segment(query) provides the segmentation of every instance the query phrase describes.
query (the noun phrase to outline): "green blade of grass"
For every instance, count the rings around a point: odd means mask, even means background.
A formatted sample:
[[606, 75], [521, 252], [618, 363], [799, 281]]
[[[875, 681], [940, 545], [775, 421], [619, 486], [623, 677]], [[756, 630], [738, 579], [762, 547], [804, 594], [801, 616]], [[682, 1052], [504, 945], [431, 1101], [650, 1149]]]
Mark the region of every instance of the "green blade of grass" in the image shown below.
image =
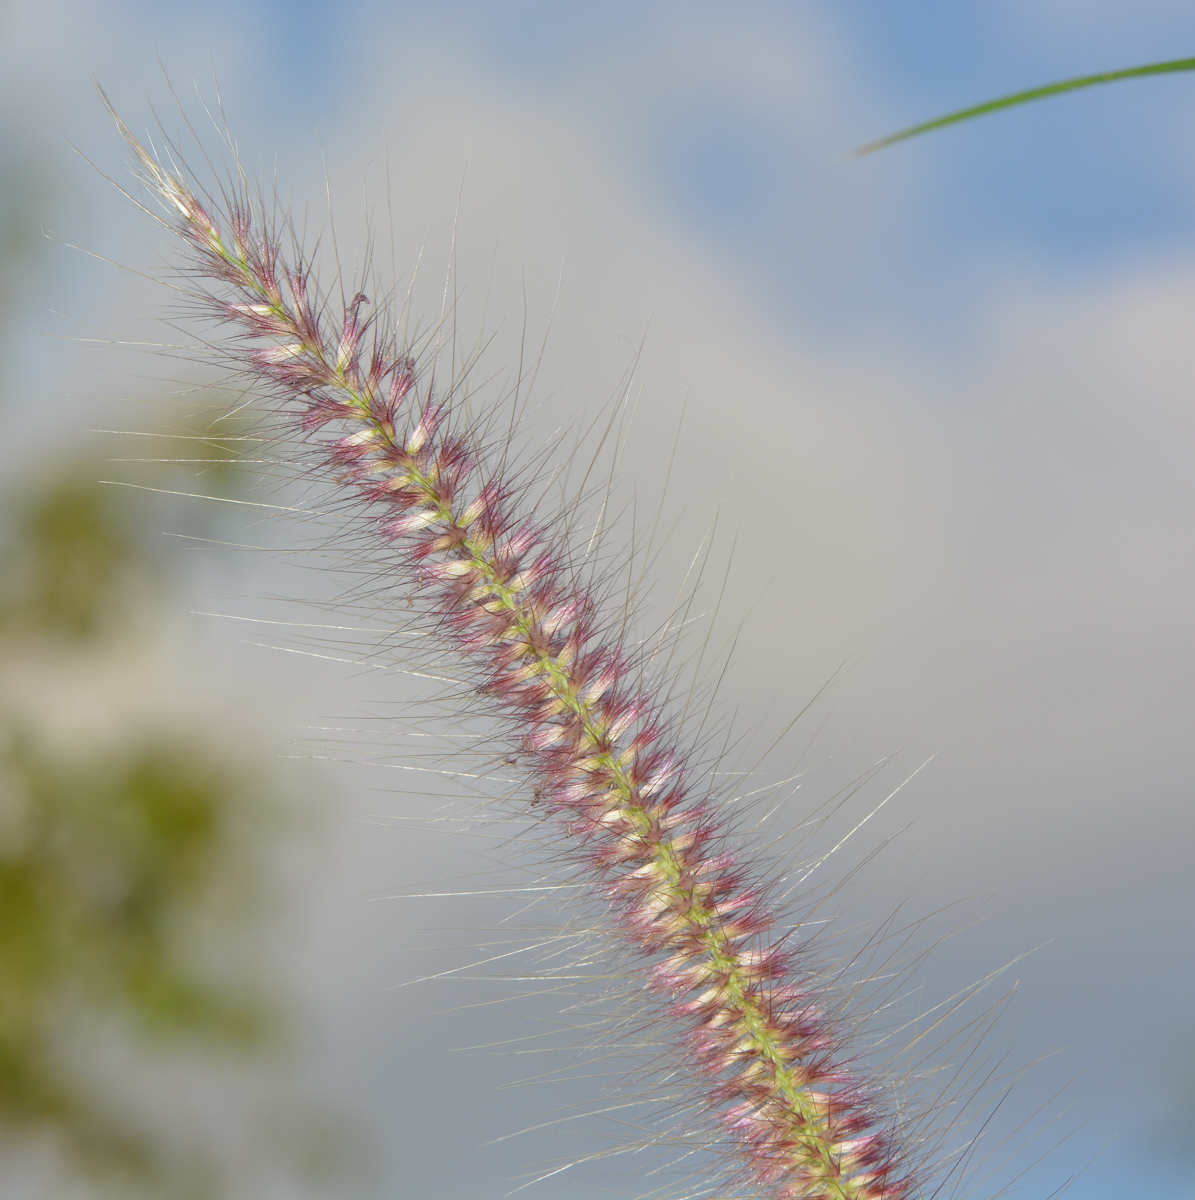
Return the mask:
[[953, 112], [944, 116], [914, 125], [861, 146], [853, 151], [853, 157], [861, 157], [892, 145], [935, 130], [1022, 104], [1039, 100], [1063, 93], [1131, 78], [1184, 72], [1195, 70], [1195, 58], [1185, 58], [1074, 78], [1017, 92]]

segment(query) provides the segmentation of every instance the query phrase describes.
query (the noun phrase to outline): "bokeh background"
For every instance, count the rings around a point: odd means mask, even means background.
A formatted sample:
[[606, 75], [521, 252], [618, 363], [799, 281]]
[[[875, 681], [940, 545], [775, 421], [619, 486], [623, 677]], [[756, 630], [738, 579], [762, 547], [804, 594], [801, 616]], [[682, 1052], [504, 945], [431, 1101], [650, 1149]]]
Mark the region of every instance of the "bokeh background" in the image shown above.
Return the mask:
[[[1020, 984], [991, 1037], [1008, 1064], [1035, 1063], [993, 1121], [1014, 1157], [981, 1184], [1036, 1197], [1195, 1196], [1195, 822], [1192, 724], [1195, 450], [1195, 77], [1138, 81], [1028, 107], [852, 162], [850, 148], [893, 129], [1021, 86], [1195, 52], [1195, 9], [1168, 0], [681, 4], [39, 3], [0, 7], [0, 213], [5, 544], [3, 865], [0, 1194], [359, 1195], [431, 1200], [508, 1195], [544, 1157], [538, 1134], [494, 1142], [586, 1100], [582, 1077], [556, 1093], [510, 1083], [567, 1065], [479, 1049], [518, 1035], [517, 1008], [474, 980], [409, 987], [486, 925], [486, 909], [378, 903], [379, 896], [454, 875], [454, 851], [392, 817], [421, 801], [384, 753], [327, 753], [318, 730], [366, 720], [358, 666], [279, 651], [267, 631], [200, 613], [260, 616], [259, 597], [337, 591], [325, 559], [282, 578], [279, 555], [202, 548], [270, 541], [222, 507], [94, 481], [245, 498], [218, 467], [112, 463], [134, 457], [220, 457], [220, 447], [165, 453], [91, 430], [178, 429], [180, 367], [143, 349], [177, 337], [164, 324], [156, 231], [111, 186], [129, 179], [124, 151], [90, 88], [93, 71], [133, 129], [183, 127], [170, 88], [198, 126], [218, 90], [242, 157], [319, 224], [331, 192], [342, 261], [355, 261], [370, 205], [386, 234], [386, 164], [400, 271], [422, 248], [441, 273], [455, 225], [463, 324], [485, 320], [506, 355], [524, 323], [537, 339], [559, 294], [538, 395], [566, 419], [605, 404], [637, 359], [638, 409], [621, 485], [655, 503], [680, 429], [665, 506], [676, 526], [658, 567], [668, 594], [716, 511], [719, 547], [735, 547], [719, 621], [741, 632], [719, 696], [742, 728], [779, 729], [847, 662], [808, 733], [815, 770], [785, 809], [792, 822], [861, 766], [896, 752], [871, 800], [935, 757], [860, 835], [877, 845], [904, 829], [856, 903], [859, 920], [959, 905], [981, 918], [941, 944], [914, 979], [926, 1008], [1007, 963], [991, 999]], [[538, 1196], [647, 1193], [634, 1168], [598, 1160], [529, 1189]]]

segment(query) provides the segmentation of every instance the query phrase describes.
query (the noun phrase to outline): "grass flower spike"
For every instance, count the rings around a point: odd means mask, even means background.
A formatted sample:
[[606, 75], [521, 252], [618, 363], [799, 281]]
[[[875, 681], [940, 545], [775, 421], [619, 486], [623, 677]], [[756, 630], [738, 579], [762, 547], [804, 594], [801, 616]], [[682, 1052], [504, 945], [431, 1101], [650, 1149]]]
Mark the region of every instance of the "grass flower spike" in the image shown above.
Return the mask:
[[193, 192], [183, 173], [152, 155], [120, 124], [148, 183], [166, 203], [190, 253], [191, 278], [213, 313], [233, 329], [238, 366], [267, 395], [353, 499], [363, 503], [425, 612], [432, 613], [442, 651], [462, 664], [532, 773], [539, 816], [560, 851], [583, 871], [632, 949], [659, 1019], [679, 1031], [680, 1053], [738, 1161], [729, 1184], [783, 1200], [902, 1200], [922, 1189], [892, 1114], [852, 1067], [837, 1024], [826, 1015], [801, 950], [767, 905], [767, 882], [736, 856], [716, 800], [690, 766], [681, 731], [665, 710], [641, 652], [606, 627], [592, 588], [579, 583], [549, 522], [529, 512], [504, 456], [488, 456], [451, 390], [445, 397], [359, 292], [333, 317], [300, 250], [288, 261], [280, 237], [242, 191], [217, 214]]

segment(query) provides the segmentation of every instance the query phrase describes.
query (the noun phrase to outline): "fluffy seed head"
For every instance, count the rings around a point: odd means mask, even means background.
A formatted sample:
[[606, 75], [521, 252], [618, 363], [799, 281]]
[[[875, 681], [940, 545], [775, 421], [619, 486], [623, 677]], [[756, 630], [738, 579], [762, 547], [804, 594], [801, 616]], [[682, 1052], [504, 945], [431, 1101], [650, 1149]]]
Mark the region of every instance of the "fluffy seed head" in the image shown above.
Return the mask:
[[518, 513], [516, 485], [451, 428], [452, 404], [421, 385], [414, 357], [375, 328], [364, 293], [353, 295], [336, 321], [322, 315], [307, 261], [286, 259], [277, 234], [244, 202], [234, 201], [217, 224], [179, 172], [165, 167], [121, 126], [150, 187], [162, 198], [190, 252], [192, 269], [213, 284], [212, 311], [238, 333], [241, 369], [285, 411], [297, 436], [318, 449], [326, 469], [365, 504], [435, 618], [443, 650], [464, 662], [530, 765], [543, 816], [563, 850], [581, 866], [642, 963], [642, 979], [656, 995], [660, 1016], [681, 1026], [680, 1051], [703, 1090], [706, 1105], [739, 1151], [739, 1181], [779, 1200], [903, 1200], [919, 1186], [894, 1124], [842, 1057], [841, 1034], [815, 1001], [813, 974], [765, 904], [765, 889], [731, 850], [717, 806], [686, 769], [687, 758], [632, 649], [599, 630], [596, 600], [563, 568], [564, 555], [541, 526]]

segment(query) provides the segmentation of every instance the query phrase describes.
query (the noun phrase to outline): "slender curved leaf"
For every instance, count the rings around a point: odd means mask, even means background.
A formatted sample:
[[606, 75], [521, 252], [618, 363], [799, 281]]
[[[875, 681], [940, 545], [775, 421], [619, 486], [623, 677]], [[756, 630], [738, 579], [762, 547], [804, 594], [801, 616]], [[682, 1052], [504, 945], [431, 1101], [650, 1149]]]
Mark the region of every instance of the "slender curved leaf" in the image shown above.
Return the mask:
[[892, 145], [935, 130], [1005, 109], [1072, 91], [1131, 78], [1185, 72], [1195, 70], [1195, 58], [1185, 58], [1102, 73], [1082, 76], [1017, 92], [914, 125], [861, 146], [852, 152], [854, 157], [861, 157]]

